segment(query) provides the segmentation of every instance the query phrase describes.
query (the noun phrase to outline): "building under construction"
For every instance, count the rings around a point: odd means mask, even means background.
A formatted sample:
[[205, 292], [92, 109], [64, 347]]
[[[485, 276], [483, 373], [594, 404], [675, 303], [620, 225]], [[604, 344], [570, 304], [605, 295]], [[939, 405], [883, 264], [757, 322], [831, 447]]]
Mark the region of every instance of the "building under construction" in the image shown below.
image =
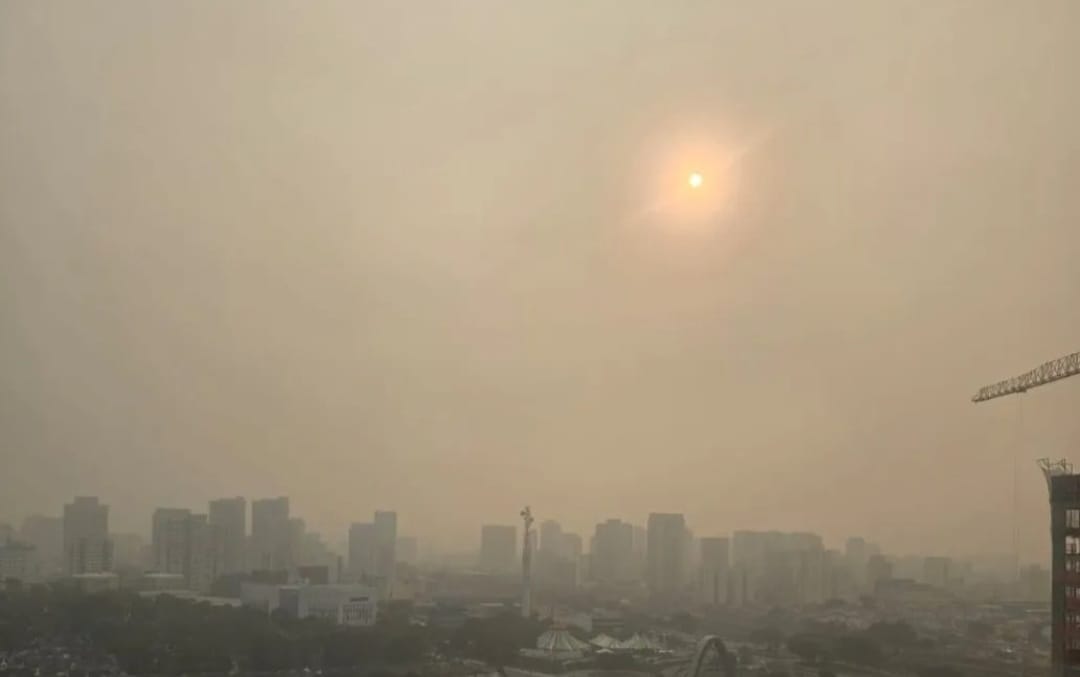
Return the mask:
[[[1051, 675], [1055, 677], [1080, 677], [1080, 475], [1073, 472], [1072, 464], [1065, 460], [1053, 462], [1048, 459], [1042, 459], [1038, 462], [1046, 477], [1049, 492], [1051, 536]], [[1014, 394], [1023, 394], [1030, 389], [1080, 374], [1080, 352], [1046, 363], [1024, 374], [980, 389], [972, 399], [976, 403]]]
[[1045, 474], [1048, 486], [1051, 512], [1051, 604], [1052, 636], [1051, 659], [1054, 677], [1080, 675], [1080, 475], [1075, 474], [1067, 461], [1050, 462], [1044, 458], [1039, 462]]

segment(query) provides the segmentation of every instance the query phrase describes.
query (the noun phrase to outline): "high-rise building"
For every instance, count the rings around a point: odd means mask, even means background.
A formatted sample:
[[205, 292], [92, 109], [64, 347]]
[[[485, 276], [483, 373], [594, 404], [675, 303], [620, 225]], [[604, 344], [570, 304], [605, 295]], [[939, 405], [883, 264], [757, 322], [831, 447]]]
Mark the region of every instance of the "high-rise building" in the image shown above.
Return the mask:
[[188, 559], [185, 565], [184, 573], [188, 587], [193, 590], [201, 592], [209, 592], [215, 580], [223, 573], [224, 549], [219, 530], [209, 523], [208, 514], [199, 514], [188, 517]]
[[538, 585], [543, 588], [567, 591], [575, 589], [580, 581], [581, 537], [564, 532], [560, 524], [553, 520], [546, 520], [539, 525], [539, 546], [533, 561], [534, 578]]
[[844, 554], [846, 564], [854, 579], [855, 585], [860, 589], [865, 588], [866, 566], [869, 558], [872, 553], [869, 550], [867, 542], [861, 537], [851, 537], [846, 540]]
[[157, 508], [152, 515], [151, 536], [152, 568], [159, 573], [183, 574], [185, 562], [188, 556], [187, 521], [191, 515], [190, 510], [182, 508]]
[[246, 499], [242, 497], [215, 499], [209, 502], [208, 521], [217, 531], [222, 541], [222, 573], [227, 574], [238, 573], [247, 570], [246, 554], [247, 550], [246, 546], [247, 532]]
[[417, 564], [419, 556], [419, 548], [417, 538], [409, 536], [402, 536], [397, 538], [396, 550], [396, 554], [398, 561], [411, 565]]
[[21, 539], [34, 547], [34, 554], [38, 570], [43, 577], [51, 577], [64, 571], [64, 537], [63, 520], [59, 517], [55, 517], [39, 515], [31, 515], [24, 519], [20, 531]]
[[307, 531], [306, 521], [298, 517], [291, 517], [288, 522], [289, 530], [289, 560], [292, 566], [296, 566], [310, 563], [305, 560], [305, 555], [304, 548]]
[[298, 562], [309, 569], [321, 567], [326, 570], [327, 580], [337, 581], [338, 572], [337, 568], [338, 558], [326, 543], [318, 532], [306, 531], [303, 536], [303, 541], [298, 558]]
[[926, 557], [923, 561], [922, 582], [929, 585], [943, 589], [949, 587], [950, 579], [951, 559], [947, 557]]
[[10, 536], [0, 543], [0, 582], [9, 579], [14, 579], [26, 583], [38, 580], [39, 576], [38, 559], [33, 545], [15, 540]]
[[579, 534], [563, 532], [563, 545], [562, 550], [564, 559], [568, 564], [572, 573], [573, 586], [575, 587], [581, 583], [584, 577], [584, 566], [583, 557], [584, 551], [582, 538]]
[[845, 561], [844, 553], [838, 550], [826, 550], [823, 555], [822, 595], [824, 600], [843, 599], [849, 599], [854, 597], [856, 592], [852, 575]]
[[824, 592], [825, 562], [824, 549], [821, 537], [817, 534], [801, 532], [791, 533], [775, 531], [735, 531], [732, 543], [733, 602], [740, 604], [789, 605], [822, 601]]
[[516, 570], [518, 566], [517, 557], [517, 531], [515, 526], [509, 525], [483, 525], [481, 531], [480, 567], [487, 571], [501, 573], [508, 573]]
[[634, 526], [617, 519], [609, 519], [596, 526], [592, 541], [591, 564], [591, 578], [597, 582], [610, 584], [628, 582], [636, 578], [634, 562]]
[[1080, 675], [1080, 474], [1073, 474], [1070, 467], [1061, 464], [1060, 468], [1047, 465], [1044, 469], [1049, 490], [1051, 539], [1051, 677], [1068, 677]]
[[867, 563], [867, 568], [866, 579], [870, 590], [874, 591], [880, 582], [891, 580], [893, 577], [893, 568], [892, 564], [887, 558], [879, 554], [870, 556]]
[[688, 582], [696, 579], [700, 570], [701, 560], [701, 549], [699, 539], [695, 537], [691, 529], [687, 528], [685, 534], [683, 541], [683, 580]]
[[644, 580], [646, 575], [647, 563], [647, 544], [648, 540], [646, 527], [639, 525], [632, 525], [633, 543], [633, 556], [630, 568], [634, 580]]
[[650, 513], [647, 525], [647, 563], [646, 574], [649, 591], [654, 595], [666, 597], [677, 595], [684, 588], [686, 542], [688, 534], [683, 515], [674, 513]]
[[155, 568], [158, 572], [182, 575], [187, 588], [199, 592], [208, 592], [217, 578], [224, 573], [224, 541], [221, 530], [210, 523], [207, 514], [192, 514], [188, 509], [160, 508], [154, 511], [152, 522], [152, 550]]
[[349, 573], [354, 580], [363, 580], [372, 578], [377, 576], [377, 549], [376, 528], [374, 523], [354, 523], [349, 527], [348, 542], [349, 557], [348, 562]]
[[395, 578], [396, 566], [397, 516], [395, 511], [376, 511], [374, 517], [374, 524], [376, 544], [376, 575], [385, 582], [392, 584]]
[[562, 527], [557, 521], [551, 520], [545, 520], [540, 524], [539, 535], [539, 545], [538, 552], [543, 553], [547, 553], [553, 557], [559, 558], [563, 557], [563, 550], [564, 544]]
[[573, 533], [564, 533], [562, 540], [562, 550], [564, 557], [576, 562], [580, 561], [583, 554], [583, 539], [579, 534]]
[[706, 604], [717, 605], [726, 603], [728, 599], [727, 591], [729, 580], [730, 566], [729, 539], [725, 537], [708, 537], [700, 539], [701, 573], [701, 598]]
[[142, 571], [145, 567], [146, 544], [140, 535], [135, 533], [115, 533], [110, 535], [113, 551], [113, 560], [116, 568], [124, 568]]
[[291, 532], [289, 524], [289, 497], [278, 497], [252, 501], [251, 549], [253, 558], [253, 568], [263, 570], [281, 570], [291, 568], [294, 564], [291, 559]]
[[73, 502], [64, 506], [63, 521], [63, 530], [65, 569], [68, 575], [105, 572], [112, 570], [112, 550], [108, 535], [108, 506], [101, 504], [97, 497], [76, 497]]

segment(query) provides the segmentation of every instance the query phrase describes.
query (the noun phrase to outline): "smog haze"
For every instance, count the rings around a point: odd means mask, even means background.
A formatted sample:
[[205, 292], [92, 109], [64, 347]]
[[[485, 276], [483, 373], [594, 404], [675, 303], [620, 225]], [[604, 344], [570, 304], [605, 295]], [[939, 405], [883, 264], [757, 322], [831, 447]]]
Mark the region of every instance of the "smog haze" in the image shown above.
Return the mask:
[[493, 2], [8, 2], [0, 13], [0, 520], [56, 512], [75, 494], [102, 496], [116, 530], [146, 532], [156, 506], [201, 506], [216, 496], [290, 496], [294, 511], [337, 543], [350, 523], [378, 509], [395, 509], [401, 530], [444, 548], [476, 548], [480, 523], [514, 523], [523, 504], [581, 534], [609, 516], [643, 523], [648, 512], [682, 512], [700, 536], [746, 528], [816, 531], [832, 544], [858, 533], [899, 552], [1002, 553], [1011, 549], [1013, 462], [1017, 462], [1022, 556], [1046, 559], [1046, 490], [1033, 459], [1071, 455], [1080, 439], [1080, 392], [1072, 382], [977, 406], [969, 401], [976, 388], [1078, 348], [1080, 288], [1080, 96], [1075, 85], [1080, 4], [1072, 2]]

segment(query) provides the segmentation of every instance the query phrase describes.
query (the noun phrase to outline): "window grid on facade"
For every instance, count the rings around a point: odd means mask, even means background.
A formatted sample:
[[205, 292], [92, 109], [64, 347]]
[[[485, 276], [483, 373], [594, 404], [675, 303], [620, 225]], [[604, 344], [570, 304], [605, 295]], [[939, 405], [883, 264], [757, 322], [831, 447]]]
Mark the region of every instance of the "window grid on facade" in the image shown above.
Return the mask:
[[1080, 536], [1065, 536], [1065, 555], [1075, 555], [1080, 554]]

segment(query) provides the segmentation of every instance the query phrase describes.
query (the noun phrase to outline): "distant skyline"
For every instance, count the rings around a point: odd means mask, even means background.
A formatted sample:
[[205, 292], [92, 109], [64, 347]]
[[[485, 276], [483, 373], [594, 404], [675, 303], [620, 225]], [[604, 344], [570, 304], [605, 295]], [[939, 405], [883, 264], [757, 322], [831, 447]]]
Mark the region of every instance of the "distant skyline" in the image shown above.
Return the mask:
[[[864, 541], [882, 550], [892, 558], [938, 556], [962, 558], [1011, 558], [1011, 552], [1007, 549], [980, 551], [917, 548], [905, 550], [893, 550], [888, 543], [880, 543], [862, 534], [849, 534], [838, 539], [822, 538], [825, 549], [843, 552], [849, 539]], [[405, 531], [403, 538], [414, 541], [419, 540], [423, 551], [451, 555], [473, 554], [483, 560], [483, 543], [482, 532], [490, 527], [511, 529], [516, 534], [520, 525], [511, 520], [495, 520], [476, 525], [475, 534], [462, 540], [438, 539], [419, 539], [413, 532]], [[326, 544], [339, 555], [349, 556], [351, 552], [349, 543], [353, 529], [359, 527], [374, 529], [374, 523], [361, 518], [353, 521], [341, 529], [312, 529], [302, 514], [290, 512], [291, 518], [304, 521], [310, 532], [318, 533]], [[781, 526], [758, 528], [739, 526], [724, 530], [710, 530], [687, 520], [686, 524], [695, 539], [706, 540], [727, 539], [739, 532], [775, 532], [821, 536], [821, 531], [812, 528], [797, 529]], [[568, 527], [571, 522], [545, 516], [541, 521], [556, 523], [562, 530], [558, 533], [577, 536], [584, 544], [589, 543], [597, 528], [615, 520], [646, 533], [649, 514], [639, 522], [619, 516], [606, 518], [579, 530]], [[152, 541], [152, 524], [158, 511], [180, 511], [193, 514], [208, 512], [198, 506], [177, 508], [162, 507], [156, 508], [146, 529], [136, 526], [126, 530], [113, 527], [113, 511], [109, 508], [109, 534], [119, 536], [137, 536], [149, 546]], [[34, 513], [20, 518], [6, 518], [0, 514], [0, 524], [8, 524], [17, 532], [25, 517], [43, 515], [43, 513]], [[1047, 560], [1036, 555], [1021, 562], [1045, 565]], [[252, 540], [251, 514], [248, 510], [246, 537]], [[514, 556], [513, 570], [520, 565], [518, 551]], [[223, 500], [230, 501], [238, 497], [211, 498], [211, 502]], [[515, 535], [512, 539], [516, 549], [520, 546]], [[261, 498], [239, 497], [257, 501]], [[655, 513], [663, 517], [672, 513]], [[373, 511], [377, 516], [385, 511]], [[102, 500], [103, 504], [109, 507], [107, 501]], [[586, 547], [583, 552], [592, 552]], [[533, 529], [538, 535], [541, 530]]]
[[1013, 462], [1018, 466], [1020, 549], [1025, 560], [1045, 561], [1048, 540], [1046, 488], [1033, 459], [1080, 455], [1080, 382], [1063, 382], [1017, 398], [972, 406], [974, 390], [1080, 348], [1080, 92], [1075, 85], [1080, 2], [785, 0], [755, 3], [571, 2], [294, 3], [6, 0], [0, 9], [0, 513], [15, 522], [32, 513], [55, 515], [75, 495], [97, 495], [109, 506], [113, 531], [146, 533], [156, 506], [205, 509], [210, 498], [289, 496], [293, 512], [337, 544], [351, 522], [393, 507], [401, 531], [438, 545], [477, 542], [481, 523], [512, 523], [523, 504], [582, 536], [607, 517], [644, 525], [649, 512], [680, 512], [701, 537], [744, 528], [814, 531], [832, 545], [858, 534], [898, 552], [957, 554], [1012, 550]]

